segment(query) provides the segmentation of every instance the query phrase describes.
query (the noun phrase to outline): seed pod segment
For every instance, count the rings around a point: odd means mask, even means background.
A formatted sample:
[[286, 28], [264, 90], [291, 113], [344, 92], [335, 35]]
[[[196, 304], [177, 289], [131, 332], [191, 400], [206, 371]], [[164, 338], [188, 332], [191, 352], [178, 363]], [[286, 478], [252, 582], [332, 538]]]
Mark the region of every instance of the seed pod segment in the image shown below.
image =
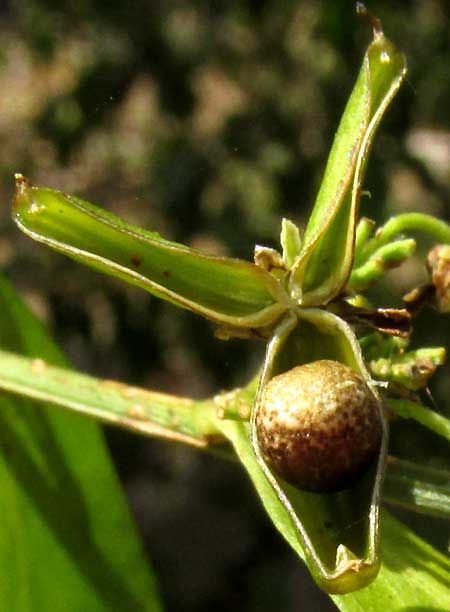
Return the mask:
[[[299, 308], [288, 313], [278, 326], [269, 344], [251, 421], [251, 440], [256, 460], [284, 512], [282, 533], [294, 547], [300, 545], [306, 562], [317, 583], [329, 593], [347, 593], [369, 584], [376, 576], [380, 566], [379, 543], [379, 499], [385, 464], [388, 430], [382, 404], [363, 361], [358, 341], [348, 324], [329, 310]], [[287, 442], [279, 444], [277, 425], [284, 427], [298, 417], [298, 405], [304, 404], [309, 406], [303, 415], [309, 431], [289, 433]], [[323, 415], [331, 404], [336, 404], [331, 410], [335, 422], [331, 425]], [[309, 445], [299, 445], [303, 434]], [[281, 452], [287, 450], [293, 454], [287, 459]], [[301, 390], [295, 382], [299, 377]], [[328, 440], [323, 430], [328, 429]], [[332, 450], [333, 438], [337, 445]], [[313, 393], [317, 399], [311, 403]], [[277, 404], [278, 408], [273, 412], [272, 407]]]

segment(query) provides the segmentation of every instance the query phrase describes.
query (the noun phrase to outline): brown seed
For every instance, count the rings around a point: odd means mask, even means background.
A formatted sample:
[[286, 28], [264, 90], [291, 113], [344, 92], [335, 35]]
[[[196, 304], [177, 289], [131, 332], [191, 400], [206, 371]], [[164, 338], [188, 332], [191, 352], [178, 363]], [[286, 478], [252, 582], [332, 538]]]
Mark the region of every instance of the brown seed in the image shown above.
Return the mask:
[[277, 475], [302, 489], [319, 492], [329, 492], [343, 489], [364, 471], [379, 449], [382, 429], [378, 400], [364, 380], [350, 368], [336, 361], [320, 360], [296, 367], [271, 379], [263, 391], [256, 415], [256, 428], [259, 447], [267, 463]]

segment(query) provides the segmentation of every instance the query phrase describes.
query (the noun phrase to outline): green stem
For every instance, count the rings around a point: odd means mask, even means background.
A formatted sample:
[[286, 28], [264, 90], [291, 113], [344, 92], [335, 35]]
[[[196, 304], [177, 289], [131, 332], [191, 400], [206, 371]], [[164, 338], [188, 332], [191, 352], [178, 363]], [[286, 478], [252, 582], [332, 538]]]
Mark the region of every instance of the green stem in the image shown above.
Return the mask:
[[384, 226], [379, 229], [375, 237], [368, 243], [367, 248], [370, 252], [391, 241], [398, 235], [406, 232], [415, 231], [427, 234], [439, 243], [450, 244], [450, 225], [447, 223], [428, 214], [415, 212], [401, 214], [394, 217], [387, 221]]
[[217, 405], [211, 400], [199, 401], [183, 398], [126, 385], [115, 381], [103, 380], [68, 370], [52, 366], [40, 359], [32, 359], [0, 350], [0, 388], [36, 400], [50, 403], [107, 423], [130, 429], [143, 434], [173, 440], [200, 447], [205, 447], [218, 442], [224, 442], [223, 435], [215, 425]]
[[362, 265], [353, 269], [347, 286], [354, 291], [359, 292], [366, 288], [375, 282], [385, 274], [387, 270], [398, 266], [414, 253], [416, 246], [415, 240], [411, 239], [404, 239], [383, 245], [375, 250], [365, 261]]
[[413, 419], [437, 434], [444, 437], [450, 442], [450, 420], [424, 406], [405, 399], [394, 399], [390, 398], [386, 401], [388, 405], [398, 417]]
[[436, 469], [393, 457], [389, 457], [385, 479], [382, 492], [382, 497], [384, 502], [402, 507], [412, 511], [448, 518], [450, 517], [450, 472], [446, 470]]
[[237, 388], [230, 391], [222, 392], [214, 396], [213, 400], [216, 406], [216, 416], [221, 420], [244, 421], [249, 421], [258, 386], [260, 375], [260, 371], [245, 388]]
[[358, 267], [361, 263], [361, 255], [368, 240], [375, 227], [375, 221], [365, 217], [362, 217], [359, 222], [356, 229], [355, 238], [355, 244], [354, 263], [354, 267]]

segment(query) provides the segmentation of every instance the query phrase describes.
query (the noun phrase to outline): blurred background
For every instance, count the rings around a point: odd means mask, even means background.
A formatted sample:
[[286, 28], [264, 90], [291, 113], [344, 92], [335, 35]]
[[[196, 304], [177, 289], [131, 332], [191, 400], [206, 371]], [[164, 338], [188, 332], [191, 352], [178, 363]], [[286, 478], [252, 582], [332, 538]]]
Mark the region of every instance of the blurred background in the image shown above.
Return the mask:
[[[254, 243], [276, 247], [282, 215], [303, 225], [314, 201], [332, 139], [372, 33], [356, 18], [353, 0], [114, 0], [1, 0], [0, 13], [0, 265], [80, 370], [171, 393], [200, 397], [246, 382], [259, 365], [264, 347], [256, 342], [214, 340], [212, 324], [126, 285], [82, 267], [19, 234], [8, 217], [15, 172], [21, 171], [35, 183], [74, 193], [167, 237], [212, 252], [251, 259]], [[240, 467], [185, 448], [107, 429], [107, 438], [146, 546], [158, 574], [167, 610], [176, 611], [325, 611], [334, 609], [266, 518]], [[383, 20], [385, 31], [408, 56], [408, 78], [384, 120], [371, 157], [365, 186], [373, 196], [362, 203], [362, 212], [379, 221], [396, 212], [422, 210], [450, 220], [450, 4], [445, 0], [411, 0], [400, 2], [368, 1], [369, 8]], [[407, 423], [400, 436], [394, 426], [392, 451], [433, 465], [448, 465], [449, 452], [431, 435]], [[396, 305], [402, 292], [425, 280], [424, 255], [429, 244], [425, 240], [414, 261], [390, 274], [383, 288], [374, 295], [380, 304]], [[450, 321], [425, 311], [416, 324], [415, 343], [429, 345], [450, 343]], [[441, 550], [448, 548], [449, 528], [443, 521], [418, 519], [404, 513], [403, 518]], [[432, 391], [438, 408], [449, 413], [449, 367], [437, 376]]]

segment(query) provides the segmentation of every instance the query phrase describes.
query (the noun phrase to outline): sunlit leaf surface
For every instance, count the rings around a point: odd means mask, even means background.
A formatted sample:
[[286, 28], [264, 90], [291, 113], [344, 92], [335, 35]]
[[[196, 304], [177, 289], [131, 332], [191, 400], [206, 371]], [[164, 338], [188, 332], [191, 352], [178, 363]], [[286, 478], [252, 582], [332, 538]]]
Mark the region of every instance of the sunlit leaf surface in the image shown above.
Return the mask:
[[[161, 609], [155, 585], [119, 484], [111, 464], [100, 429], [96, 424], [71, 413], [62, 413], [25, 399], [2, 393], [0, 401], [0, 510], [2, 521], [0, 536], [0, 608], [6, 612], [80, 611], [111, 612], [155, 612]], [[44, 358], [55, 364], [64, 364], [63, 357], [42, 328], [5, 281], [0, 280], [0, 347]]]

